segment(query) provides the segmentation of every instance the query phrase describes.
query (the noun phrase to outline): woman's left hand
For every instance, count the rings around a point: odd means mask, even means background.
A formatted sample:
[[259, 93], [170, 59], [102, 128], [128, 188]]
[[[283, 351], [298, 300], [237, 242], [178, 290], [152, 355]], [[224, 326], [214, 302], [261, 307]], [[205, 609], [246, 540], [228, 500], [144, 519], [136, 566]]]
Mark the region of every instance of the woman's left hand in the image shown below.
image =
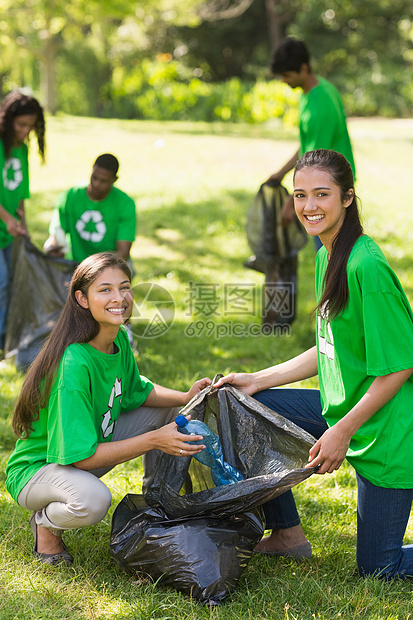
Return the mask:
[[211, 379], [209, 377], [205, 377], [205, 378], [199, 380], [195, 382], [187, 393], [186, 392], [187, 398], [187, 402], [188, 402], [197, 394], [212, 383]]
[[338, 423], [328, 429], [314, 445], [309, 452], [309, 462], [306, 467], [320, 467], [316, 473], [320, 474], [331, 473], [338, 470], [346, 456], [351, 437], [347, 437], [342, 431]]

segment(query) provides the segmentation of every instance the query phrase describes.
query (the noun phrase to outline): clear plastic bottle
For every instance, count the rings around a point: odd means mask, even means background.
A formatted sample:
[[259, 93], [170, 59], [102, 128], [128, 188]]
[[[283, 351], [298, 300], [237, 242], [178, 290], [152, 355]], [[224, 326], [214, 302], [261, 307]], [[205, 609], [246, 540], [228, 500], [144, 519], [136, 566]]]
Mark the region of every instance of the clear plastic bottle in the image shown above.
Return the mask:
[[187, 435], [202, 435], [204, 439], [196, 441], [187, 442], [196, 445], [204, 445], [207, 447], [192, 457], [210, 468], [213, 481], [216, 486], [232, 484], [243, 480], [241, 473], [228, 463], [224, 461], [220, 440], [206, 424], [198, 420], [189, 420], [183, 415], [179, 415], [175, 420], [179, 431]]

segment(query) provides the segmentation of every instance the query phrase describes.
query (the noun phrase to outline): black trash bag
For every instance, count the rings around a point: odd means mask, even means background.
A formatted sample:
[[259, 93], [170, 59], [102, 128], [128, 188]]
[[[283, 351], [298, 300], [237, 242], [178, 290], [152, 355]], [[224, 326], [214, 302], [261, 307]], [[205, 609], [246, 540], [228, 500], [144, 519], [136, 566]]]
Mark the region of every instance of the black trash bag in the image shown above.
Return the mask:
[[67, 297], [69, 283], [77, 262], [52, 257], [40, 252], [26, 237], [20, 236], [13, 243], [13, 279], [10, 300], [10, 309], [8, 317], [5, 347], [6, 358], [15, 357], [15, 366], [25, 371], [33, 361], [56, 323]]
[[154, 580], [183, 592], [204, 604], [215, 605], [222, 603], [235, 588], [239, 578], [252, 556], [253, 549], [263, 534], [263, 526], [260, 518], [252, 513], [226, 517], [202, 516], [177, 519], [169, 519], [162, 508], [151, 508], [146, 504], [143, 496], [130, 494], [119, 503], [113, 515], [110, 547], [112, 556], [120, 567], [130, 573], [141, 572], [151, 576]]
[[177, 457], [162, 453], [157, 461], [155, 477], [145, 496], [146, 502], [153, 508], [162, 507], [169, 518], [187, 517], [191, 515], [233, 515], [247, 512], [283, 493], [312, 475], [316, 468], [304, 468], [308, 462], [309, 450], [316, 441], [313, 437], [293, 423], [227, 383], [219, 388], [213, 387], [218, 375], [212, 384], [200, 392], [182, 409], [181, 413], [204, 422], [219, 436], [222, 446], [224, 460], [240, 471], [245, 479], [234, 484], [215, 487], [208, 467], [191, 457]]
[[281, 227], [281, 208], [289, 194], [287, 190], [277, 181], [262, 183], [247, 213], [247, 219], [246, 230], [248, 243], [257, 260], [257, 265], [253, 268], [265, 274], [265, 262], [279, 263], [296, 256], [307, 242], [308, 238], [304, 228], [296, 217], [288, 226]]
[[220, 437], [224, 460], [238, 469], [245, 479], [234, 484], [215, 487], [209, 468], [192, 457], [178, 457], [162, 453], [157, 461], [155, 479], [145, 495], [146, 504], [141, 496], [127, 495], [116, 509], [112, 525], [111, 554], [124, 570], [143, 570], [156, 579], [163, 575], [164, 582], [192, 595], [202, 602], [221, 602], [235, 586], [263, 532], [263, 515], [260, 506], [312, 475], [316, 468], [305, 469], [309, 450], [315, 441], [313, 437], [283, 417], [228, 384], [218, 389], [211, 385], [195, 396], [181, 412], [206, 423]]
[[277, 181], [273, 181], [262, 184], [247, 213], [246, 233], [249, 245], [254, 254], [243, 265], [265, 274], [265, 283], [263, 293], [263, 324], [276, 325], [283, 325], [292, 323], [295, 317], [296, 309], [297, 285], [297, 256], [299, 251], [307, 242], [308, 238], [305, 230], [296, 217], [288, 226], [281, 227], [281, 208], [288, 195], [287, 190]]

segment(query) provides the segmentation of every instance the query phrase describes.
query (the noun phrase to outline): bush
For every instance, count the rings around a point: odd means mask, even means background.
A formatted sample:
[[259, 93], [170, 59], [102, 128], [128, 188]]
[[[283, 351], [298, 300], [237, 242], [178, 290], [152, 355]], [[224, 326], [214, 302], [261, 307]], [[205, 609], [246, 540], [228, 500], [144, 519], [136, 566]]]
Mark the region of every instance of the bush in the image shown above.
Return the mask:
[[[132, 119], [204, 121], [263, 123], [276, 117], [289, 126], [298, 124], [298, 103], [301, 92], [291, 89], [277, 80], [248, 82], [235, 77], [221, 83], [205, 82], [181, 62], [173, 60], [169, 54], [160, 55], [155, 61], [146, 59], [131, 66], [117, 65], [106, 82], [103, 78], [104, 70], [91, 50], [83, 50], [79, 63], [78, 71], [69, 70], [64, 58], [60, 59], [59, 74], [66, 78], [59, 85], [59, 108], [66, 113]], [[385, 70], [354, 71], [349, 79], [341, 71], [329, 77], [341, 92], [347, 116], [408, 116], [413, 104], [413, 85], [398, 71], [391, 72], [388, 66]]]
[[130, 118], [161, 120], [222, 121], [260, 123], [275, 118], [280, 118], [289, 124], [296, 124], [298, 115], [298, 94], [279, 82], [274, 81], [266, 82], [246, 83], [235, 77], [223, 83], [211, 83], [202, 81], [177, 61], [160, 60], [153, 62], [145, 60], [134, 68], [127, 76], [123, 67], [117, 67], [113, 77], [114, 87], [112, 93], [112, 114], [123, 117], [126, 109]]
[[403, 70], [393, 70], [389, 66], [387, 72], [377, 71], [369, 71], [359, 72], [349, 81], [336, 84], [343, 96], [343, 100], [347, 114], [353, 116], [410, 117], [413, 106], [413, 85]]
[[249, 118], [245, 118], [250, 122], [259, 123], [275, 118], [282, 118], [285, 124], [290, 125], [294, 125], [298, 124], [298, 110], [299, 92], [290, 88], [284, 84], [275, 80], [269, 82], [257, 81], [244, 98], [244, 106], [249, 112]]

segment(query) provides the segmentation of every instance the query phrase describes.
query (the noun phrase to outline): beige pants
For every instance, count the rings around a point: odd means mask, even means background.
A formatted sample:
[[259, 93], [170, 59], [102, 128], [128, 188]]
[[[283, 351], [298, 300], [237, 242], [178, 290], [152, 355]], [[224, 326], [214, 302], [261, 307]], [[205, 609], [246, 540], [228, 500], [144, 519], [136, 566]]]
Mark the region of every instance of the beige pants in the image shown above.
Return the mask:
[[[18, 503], [24, 508], [36, 512], [36, 523], [49, 529], [58, 536], [62, 530], [77, 528], [97, 523], [103, 519], [108, 512], [112, 499], [110, 491], [99, 478], [112, 469], [111, 467], [90, 471], [80, 470], [70, 465], [66, 466], [52, 463], [42, 467], [24, 487], [18, 497]], [[167, 408], [141, 407], [133, 411], [121, 414], [115, 426], [112, 442], [133, 437], [156, 429], [174, 420], [179, 411], [179, 407]], [[155, 473], [155, 463], [160, 451], [152, 450], [143, 456], [144, 466], [143, 491], [145, 492], [151, 483]]]

